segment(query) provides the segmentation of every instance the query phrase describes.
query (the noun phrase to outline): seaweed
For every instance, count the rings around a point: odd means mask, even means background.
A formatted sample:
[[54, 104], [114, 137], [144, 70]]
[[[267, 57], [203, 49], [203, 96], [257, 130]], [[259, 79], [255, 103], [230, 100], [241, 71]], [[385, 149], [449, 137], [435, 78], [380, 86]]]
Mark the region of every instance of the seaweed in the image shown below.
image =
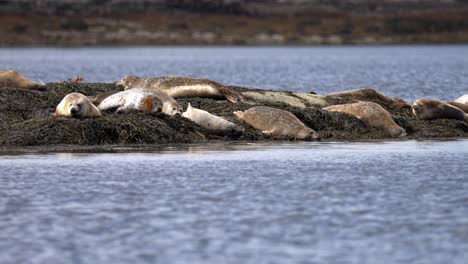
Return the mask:
[[[90, 96], [115, 90], [116, 85], [109, 83], [62, 82], [64, 83], [48, 83], [46, 91], [38, 91], [9, 88], [0, 88], [0, 147], [36, 146], [55, 147], [61, 145], [90, 146], [133, 145], [141, 146], [148, 145], [199, 143], [218, 140], [241, 141], [292, 140], [284, 137], [269, 138], [234, 116], [233, 111], [244, 111], [255, 105], [265, 105], [265, 102], [248, 101], [235, 104], [222, 100], [203, 98], [183, 98], [178, 100], [185, 108], [189, 102], [196, 107], [222, 117], [243, 127], [245, 132], [242, 136], [233, 138], [212, 135], [196, 124], [180, 116], [170, 116], [160, 113], [147, 114], [136, 112], [130, 112], [126, 114], [104, 113], [100, 118], [56, 118], [52, 116], [56, 106], [67, 93], [78, 92]], [[390, 137], [383, 132], [366, 126], [363, 122], [351, 115], [335, 112], [329, 112], [315, 106], [304, 108], [296, 107], [280, 102], [272, 102], [270, 106], [279, 108], [289, 111], [295, 115], [307, 126], [316, 130], [324, 141], [365, 140], [386, 139]], [[368, 98], [380, 104], [391, 113], [396, 123], [407, 130], [408, 138], [415, 139], [458, 137], [468, 137], [468, 125], [461, 121], [444, 119], [425, 121], [414, 118], [407, 104], [399, 100], [393, 102], [381, 101], [377, 98]], [[335, 98], [327, 96], [327, 105], [357, 101], [352, 99]], [[255, 92], [264, 93], [264, 90], [230, 86], [240, 92]]]

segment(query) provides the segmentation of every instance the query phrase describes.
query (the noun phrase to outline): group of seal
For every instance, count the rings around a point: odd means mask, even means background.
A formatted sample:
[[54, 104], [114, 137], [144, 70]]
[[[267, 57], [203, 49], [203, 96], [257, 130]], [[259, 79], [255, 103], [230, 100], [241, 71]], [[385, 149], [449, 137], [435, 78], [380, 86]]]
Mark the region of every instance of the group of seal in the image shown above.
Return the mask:
[[[169, 76], [154, 78], [146, 78], [134, 76], [127, 76], [115, 83], [120, 90], [88, 96], [78, 93], [72, 93], [65, 96], [57, 106], [54, 115], [56, 117], [70, 117], [81, 118], [102, 116], [101, 111], [124, 114], [131, 110], [135, 110], [146, 113], [161, 112], [170, 116], [179, 115], [197, 124], [212, 134], [239, 136], [244, 132], [242, 127], [223, 118], [194, 107], [189, 103], [185, 113], [183, 106], [175, 99], [195, 97], [222, 98], [232, 103], [238, 103], [244, 100], [242, 94], [232, 88], [211, 80], [185, 77]], [[355, 101], [351, 103], [331, 105], [321, 108], [326, 111], [346, 113], [362, 121], [368, 126], [384, 131], [392, 137], [401, 137], [407, 135], [405, 129], [397, 125], [388, 111], [377, 102], [385, 104], [397, 104], [398, 106], [411, 107], [414, 114], [418, 119], [429, 120], [443, 118], [460, 120], [468, 122], [468, 95], [464, 95], [452, 102], [445, 102], [428, 99], [417, 99], [411, 106], [401, 99], [389, 97], [373, 89], [359, 89], [326, 95], [345, 100]], [[303, 123], [292, 113], [284, 110], [266, 106], [255, 106], [243, 111], [233, 111], [234, 116], [266, 135], [271, 137], [284, 136], [305, 140], [317, 140], [321, 138], [317, 132]], [[0, 88], [7, 87], [16, 87], [24, 89], [42, 89], [46, 85], [32, 81], [15, 71], [0, 71]]]
[[174, 98], [194, 97], [224, 98], [233, 103], [243, 102], [243, 98], [240, 93], [219, 83], [205, 79], [197, 79], [185, 77], [169, 76], [154, 78], [145, 78], [134, 76], [127, 76], [117, 82], [115, 86], [126, 89], [123, 91], [114, 91], [87, 97], [81, 94], [74, 93], [67, 95], [57, 107], [54, 116], [75, 117], [96, 117], [101, 115], [101, 111], [109, 111], [122, 114], [132, 110], [149, 113], [156, 112], [161, 112], [170, 116], [177, 115], [181, 115], [199, 125], [211, 133], [220, 135], [237, 136], [241, 135], [243, 131], [239, 126], [222, 118], [209, 113], [203, 110], [195, 108], [189, 104], [187, 109], [184, 113], [182, 106]]

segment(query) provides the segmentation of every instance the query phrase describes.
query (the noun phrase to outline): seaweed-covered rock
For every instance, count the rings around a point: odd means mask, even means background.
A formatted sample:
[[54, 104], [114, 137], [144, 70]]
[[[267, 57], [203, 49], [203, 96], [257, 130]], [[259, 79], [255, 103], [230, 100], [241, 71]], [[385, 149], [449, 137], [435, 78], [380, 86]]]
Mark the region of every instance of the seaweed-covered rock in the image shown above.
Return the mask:
[[[123, 145], [134, 145], [141, 146], [159, 144], [195, 143], [217, 140], [257, 141], [262, 140], [290, 140], [286, 138], [269, 138], [233, 115], [233, 111], [244, 111], [254, 106], [263, 105], [279, 108], [292, 112], [307, 126], [317, 131], [325, 141], [384, 139], [389, 136], [380, 131], [368, 127], [361, 121], [353, 116], [347, 114], [322, 110], [322, 106], [354, 102], [363, 98], [347, 98], [304, 94], [288, 92], [278, 92], [231, 86], [231, 88], [248, 95], [256, 94], [241, 103], [233, 104], [223, 100], [216, 100], [205, 98], [185, 98], [177, 99], [185, 108], [189, 102], [194, 106], [226, 119], [243, 127], [245, 134], [236, 138], [224, 138], [212, 135], [196, 124], [180, 116], [171, 117], [161, 113], [149, 114], [134, 112], [122, 114], [103, 113], [102, 117], [85, 119], [67, 118], [54, 118], [52, 114], [56, 106], [67, 93], [77, 92], [90, 96], [105, 92], [116, 90], [115, 84], [99, 83], [69, 83], [48, 83], [46, 91], [35, 91], [10, 88], [0, 89], [0, 148], [5, 148], [17, 146], [45, 146], [52, 148], [61, 145], [100, 146]], [[409, 138], [422, 139], [441, 137], [468, 137], [468, 124], [461, 121], [443, 119], [430, 121], [418, 120], [412, 115], [411, 110], [404, 101], [386, 99], [371, 89], [368, 100], [378, 103], [388, 110], [397, 124], [406, 129]]]

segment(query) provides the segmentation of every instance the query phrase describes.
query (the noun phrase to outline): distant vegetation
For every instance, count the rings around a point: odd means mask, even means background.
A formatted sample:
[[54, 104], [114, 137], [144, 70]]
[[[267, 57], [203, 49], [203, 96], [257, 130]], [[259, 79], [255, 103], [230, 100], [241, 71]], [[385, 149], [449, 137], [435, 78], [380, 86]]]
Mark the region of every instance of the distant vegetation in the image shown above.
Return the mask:
[[443, 1], [425, 0], [233, 0], [48, 0], [0, 0], [0, 46], [53, 45], [67, 46], [74, 45], [232, 45], [269, 45], [354, 44], [431, 43], [468, 43], [468, 0], [447, 0]]

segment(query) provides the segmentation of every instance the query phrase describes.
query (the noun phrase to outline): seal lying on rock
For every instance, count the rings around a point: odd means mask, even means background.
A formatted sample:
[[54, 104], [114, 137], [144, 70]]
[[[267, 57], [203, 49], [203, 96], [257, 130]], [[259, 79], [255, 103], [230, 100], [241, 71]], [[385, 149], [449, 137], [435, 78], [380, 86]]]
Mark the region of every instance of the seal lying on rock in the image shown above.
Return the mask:
[[447, 103], [441, 101], [428, 99], [418, 99], [412, 104], [413, 113], [420, 119], [426, 120], [441, 119], [443, 118], [448, 119], [464, 120], [464, 121], [468, 122], [468, 115], [460, 109]]
[[360, 101], [360, 102], [348, 104], [336, 105], [331, 106], [323, 108], [324, 110], [338, 112], [346, 113], [354, 116], [364, 122], [367, 126], [379, 129], [385, 131], [393, 137], [406, 136], [406, 130], [396, 124], [392, 118], [390, 113], [377, 103], [372, 102]]
[[468, 104], [461, 103], [457, 102], [447, 102], [447, 103], [460, 109], [466, 113], [468, 113]]
[[351, 90], [340, 92], [328, 94], [326, 96], [334, 97], [351, 100], [365, 101], [369, 101], [389, 103], [396, 104], [401, 107], [410, 107], [410, 104], [399, 98], [394, 98], [387, 96], [380, 92], [374, 89], [368, 88], [359, 89]]
[[122, 91], [111, 95], [106, 98], [99, 104], [98, 108], [102, 110], [114, 110], [120, 113], [125, 112], [131, 109], [137, 110], [143, 112], [162, 112], [168, 115], [172, 115], [181, 114], [183, 111], [182, 105], [178, 104], [176, 100], [162, 92], [151, 91], [141, 88], [137, 88], [124, 91]]
[[38, 83], [30, 80], [16, 71], [12, 70], [0, 70], [0, 88], [6, 87], [10, 87], [26, 89], [35, 90], [45, 90], [46, 87], [45, 84]]
[[256, 129], [260, 130], [265, 134], [269, 136], [288, 136], [306, 140], [318, 140], [320, 137], [318, 133], [312, 129], [307, 127], [293, 114], [287, 111], [275, 108], [264, 106], [255, 106], [243, 112], [241, 111], [235, 111], [234, 114], [241, 119]]
[[242, 128], [237, 125], [222, 118], [214, 115], [206, 111], [192, 107], [189, 102], [187, 110], [181, 115], [184, 117], [194, 122], [207, 130], [211, 133], [220, 135], [235, 136], [240, 136], [243, 132]]
[[468, 104], [468, 94], [464, 94], [466, 95], [463, 95], [455, 100], [455, 102], [459, 103]]
[[65, 117], [97, 117], [101, 116], [100, 110], [93, 104], [90, 101], [87, 97], [80, 93], [71, 93], [66, 95], [59, 104], [56, 108], [54, 115], [56, 117], [62, 116]]
[[98, 105], [105, 99], [110, 96], [116, 93], [120, 92], [122, 91], [116, 90], [114, 91], [99, 93], [93, 96], [87, 96], [88, 98], [93, 104]]
[[233, 103], [235, 103], [243, 101], [243, 96], [236, 91], [220, 83], [206, 79], [201, 79], [173, 76], [166, 76], [155, 78], [145, 78], [134, 76], [127, 76], [116, 83], [117, 86], [122, 87], [126, 90], [139, 87], [143, 88], [152, 89], [165, 92], [168, 95], [174, 98], [191, 97], [224, 98]]

